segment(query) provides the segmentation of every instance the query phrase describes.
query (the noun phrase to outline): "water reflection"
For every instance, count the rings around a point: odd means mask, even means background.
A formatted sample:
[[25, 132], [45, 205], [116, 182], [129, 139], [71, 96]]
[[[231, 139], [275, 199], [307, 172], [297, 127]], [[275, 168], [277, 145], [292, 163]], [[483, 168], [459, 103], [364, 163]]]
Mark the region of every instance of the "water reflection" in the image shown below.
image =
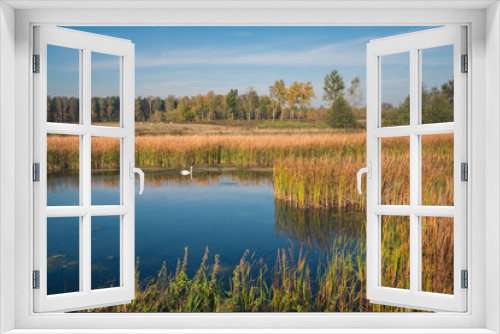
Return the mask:
[[275, 200], [275, 230], [278, 235], [282, 235], [289, 239], [296, 244], [306, 244], [310, 248], [315, 248], [327, 251], [331, 248], [335, 238], [342, 236], [351, 239], [359, 239], [365, 228], [365, 214], [361, 212], [333, 214], [324, 210], [304, 209], [292, 207], [289, 203]]
[[[344, 213], [334, 214], [324, 211], [293, 208], [289, 204], [274, 199], [273, 172], [263, 170], [198, 170], [194, 172], [192, 179], [188, 176], [181, 176], [178, 171], [147, 171], [144, 194], [136, 197], [136, 255], [139, 259], [140, 278], [155, 277], [164, 262], [169, 272], [174, 271], [180, 258], [184, 258], [185, 248], [189, 250], [186, 274], [195, 275], [207, 247], [211, 256], [220, 255], [221, 274], [229, 276], [247, 250], [256, 261], [262, 261], [270, 268], [275, 265], [278, 249], [293, 248], [298, 255], [300, 249], [307, 257], [310, 267], [315, 268], [331, 251], [336, 239], [345, 238], [352, 239], [354, 248], [364, 232], [364, 213]], [[79, 179], [70, 173], [51, 174], [48, 183], [48, 205], [63, 205], [65, 199], [78, 193]], [[105, 197], [107, 193], [119, 186], [119, 173], [115, 171], [94, 171], [92, 177], [92, 195]], [[92, 286], [106, 286], [113, 277], [104, 269], [110, 267], [108, 263], [98, 263], [97, 259], [92, 265], [101, 270], [92, 273]], [[73, 266], [66, 267], [62, 273], [59, 266], [51, 266], [48, 273], [56, 277], [69, 274]], [[98, 243], [106, 228], [93, 233], [93, 242]], [[55, 230], [51, 238], [55, 244], [65, 236]], [[101, 259], [108, 259], [115, 254], [104, 252]], [[61, 290], [57, 285], [48, 289]], [[57, 255], [65, 253], [59, 248]]]

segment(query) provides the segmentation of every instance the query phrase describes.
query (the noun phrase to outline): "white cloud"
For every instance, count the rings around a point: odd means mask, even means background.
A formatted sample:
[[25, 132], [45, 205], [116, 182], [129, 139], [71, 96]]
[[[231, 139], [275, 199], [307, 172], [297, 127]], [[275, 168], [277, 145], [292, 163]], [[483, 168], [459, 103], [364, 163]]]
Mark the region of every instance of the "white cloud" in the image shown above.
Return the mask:
[[341, 43], [330, 44], [303, 50], [277, 50], [271, 46], [265, 47], [219, 48], [207, 47], [196, 49], [176, 50], [166, 51], [159, 55], [141, 54], [137, 55], [136, 64], [138, 68], [184, 65], [269, 65], [278, 66], [282, 65], [295, 66], [320, 66], [331, 65], [354, 66], [361, 66], [365, 64], [366, 54], [366, 43], [372, 38], [363, 38]]

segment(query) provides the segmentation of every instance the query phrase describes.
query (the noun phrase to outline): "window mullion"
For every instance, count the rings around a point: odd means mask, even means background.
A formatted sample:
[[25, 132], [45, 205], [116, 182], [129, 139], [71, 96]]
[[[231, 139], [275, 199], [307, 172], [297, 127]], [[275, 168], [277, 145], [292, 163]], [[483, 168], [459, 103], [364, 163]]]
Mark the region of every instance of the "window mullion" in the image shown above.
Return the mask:
[[410, 51], [410, 125], [411, 129], [410, 138], [410, 207], [411, 211], [410, 218], [410, 289], [411, 293], [415, 293], [420, 290], [419, 279], [420, 275], [419, 246], [420, 241], [419, 224], [419, 218], [413, 210], [419, 203], [419, 191], [420, 187], [419, 161], [419, 136], [414, 131], [419, 122], [419, 61], [419, 50], [413, 47]]
[[[89, 293], [91, 290], [91, 215], [88, 213], [82, 217], [81, 244], [80, 243], [81, 250], [80, 254], [82, 259], [81, 264], [82, 269], [80, 273], [81, 280], [83, 283], [83, 291]], [[82, 125], [89, 130], [91, 125], [91, 50], [87, 48], [83, 50], [83, 56], [81, 72], [82, 74], [81, 86], [82, 100]], [[82, 144], [80, 164], [81, 174], [81, 188], [83, 201], [83, 205], [90, 208], [91, 204], [91, 134], [88, 130], [82, 137]]]

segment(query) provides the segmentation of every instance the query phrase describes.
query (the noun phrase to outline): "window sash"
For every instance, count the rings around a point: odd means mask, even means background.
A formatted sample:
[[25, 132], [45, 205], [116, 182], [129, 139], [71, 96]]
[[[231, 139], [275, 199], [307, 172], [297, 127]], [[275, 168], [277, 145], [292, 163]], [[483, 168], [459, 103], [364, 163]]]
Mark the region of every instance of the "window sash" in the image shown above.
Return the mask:
[[[371, 41], [367, 47], [367, 160], [372, 166], [372, 178], [367, 180], [367, 296], [372, 303], [406, 307], [416, 309], [466, 312], [467, 308], [467, 289], [460, 289], [461, 269], [467, 269], [467, 184], [460, 180], [460, 162], [467, 162], [467, 138], [466, 110], [467, 102], [466, 75], [461, 73], [460, 55], [467, 53], [465, 40], [466, 28], [455, 26], [434, 29]], [[420, 124], [421, 78], [421, 61], [420, 50], [454, 44], [454, 123]], [[454, 217], [454, 296], [420, 291], [421, 283], [421, 216]], [[454, 207], [427, 206], [418, 205], [421, 191], [421, 135], [454, 133]], [[410, 290], [381, 287], [381, 215], [410, 216]], [[410, 126], [382, 127], [381, 116], [381, 75], [380, 56], [410, 52]], [[381, 205], [381, 138], [393, 137], [405, 136], [410, 138], [410, 205]]]
[[[129, 177], [129, 163], [134, 161], [135, 140], [134, 133], [134, 45], [128, 41], [67, 29], [40, 26], [35, 28], [34, 43], [34, 53], [40, 55], [40, 73], [34, 74], [34, 161], [40, 163], [40, 182], [34, 183], [34, 270], [40, 270], [40, 289], [33, 289], [35, 312], [67, 311], [92, 308], [104, 305], [128, 303], [134, 298], [135, 290], [134, 231], [134, 195], [135, 181]], [[80, 124], [64, 124], [47, 122], [47, 48], [48, 44], [80, 50]], [[79, 230], [79, 270], [80, 292], [47, 295], [47, 217], [80, 217]], [[46, 134], [55, 134], [76, 135], [80, 137], [80, 206], [55, 206], [47, 207], [47, 145]], [[91, 52], [97, 52], [120, 56], [120, 128], [115, 128], [91, 125]], [[91, 216], [120, 215], [120, 287], [91, 290]], [[95, 136], [120, 138], [120, 205], [91, 205], [91, 139]]]

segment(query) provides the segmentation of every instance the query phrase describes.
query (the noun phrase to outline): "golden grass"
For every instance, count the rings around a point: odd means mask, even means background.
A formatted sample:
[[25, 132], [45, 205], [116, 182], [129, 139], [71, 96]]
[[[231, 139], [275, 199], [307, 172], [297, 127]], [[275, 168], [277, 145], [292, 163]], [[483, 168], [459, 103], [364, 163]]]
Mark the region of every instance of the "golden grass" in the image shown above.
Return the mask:
[[[275, 198], [290, 202], [299, 207], [322, 207], [337, 210], [365, 210], [365, 200], [366, 184], [363, 180], [363, 195], [359, 195], [356, 186], [356, 174], [358, 170], [366, 165], [364, 156], [355, 151], [351, 150], [349, 146], [344, 146], [343, 154], [332, 154], [319, 158], [288, 157], [284, 159], [277, 159], [274, 166], [274, 182]], [[422, 205], [431, 205], [452, 206], [454, 202], [453, 171], [454, 167], [453, 148], [453, 134], [422, 136], [422, 178], [421, 195]], [[396, 138], [383, 138], [382, 143], [381, 168], [381, 196], [382, 204], [391, 205], [410, 205], [410, 161], [409, 142], [408, 138]], [[364, 148], [358, 151], [364, 152]]]
[[[260, 275], [251, 276], [251, 267], [256, 266], [245, 253], [239, 266], [234, 269], [229, 288], [218, 281], [216, 269], [208, 278], [204, 258], [198, 274], [191, 278], [186, 275], [182, 264], [169, 276], [163, 268], [157, 279], [138, 288], [135, 302], [129, 305], [98, 309], [98, 311], [147, 312], [172, 312], [205, 311], [209, 312], [252, 311], [378, 311], [386, 308], [369, 304], [364, 291], [366, 280], [365, 266], [366, 260], [364, 228], [359, 239], [341, 235], [333, 241], [331, 254], [315, 276], [315, 282], [310, 277], [310, 268], [306, 265], [302, 256], [296, 257], [284, 250], [278, 253], [276, 266], [269, 271], [273, 276], [269, 286], [263, 278], [269, 268], [259, 264]], [[356, 189], [356, 172], [365, 165], [366, 138], [364, 134], [339, 134], [267, 135], [254, 136], [232, 135], [146, 136], [136, 137], [136, 161], [141, 168], [179, 168], [191, 166], [228, 164], [245, 167], [257, 166], [273, 167], [275, 199], [290, 203], [297, 208], [326, 208], [333, 211], [366, 210], [365, 195], [360, 196]], [[423, 290], [441, 293], [453, 293], [453, 220], [433, 217], [422, 220], [422, 269]], [[422, 205], [453, 205], [453, 134], [422, 136]], [[383, 217], [382, 242], [382, 285], [400, 288], [409, 288], [409, 225], [404, 217]], [[407, 139], [388, 138], [383, 140], [382, 169], [382, 200], [384, 204], [409, 204], [409, 147]], [[49, 170], [78, 168], [78, 138], [51, 136], [47, 138]], [[116, 168], [119, 161], [119, 144], [114, 140], [101, 138], [93, 141], [92, 163], [94, 168]]]

